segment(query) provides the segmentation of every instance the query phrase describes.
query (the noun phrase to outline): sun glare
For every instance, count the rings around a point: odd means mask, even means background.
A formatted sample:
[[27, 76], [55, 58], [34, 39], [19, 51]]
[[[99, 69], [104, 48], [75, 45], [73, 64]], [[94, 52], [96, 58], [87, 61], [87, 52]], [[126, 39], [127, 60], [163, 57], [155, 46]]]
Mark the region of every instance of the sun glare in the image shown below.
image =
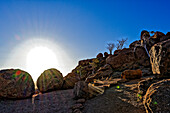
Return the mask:
[[34, 81], [36, 81], [36, 80], [40, 75], [43, 71], [47, 69], [56, 67], [58, 62], [57, 63], [57, 59], [55, 53], [53, 51], [46, 47], [41, 46], [39, 47], [35, 47], [30, 50], [27, 55], [26, 66], [28, 71], [32, 76]]

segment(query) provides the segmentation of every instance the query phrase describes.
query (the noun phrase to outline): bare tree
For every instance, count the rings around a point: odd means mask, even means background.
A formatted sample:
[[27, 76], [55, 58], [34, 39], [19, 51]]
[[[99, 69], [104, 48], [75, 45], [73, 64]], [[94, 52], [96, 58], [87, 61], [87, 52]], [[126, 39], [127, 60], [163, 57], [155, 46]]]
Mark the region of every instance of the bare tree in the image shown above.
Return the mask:
[[117, 50], [120, 49], [122, 49], [125, 43], [128, 39], [128, 38], [125, 39], [117, 40], [118, 42], [116, 46]]
[[112, 55], [113, 47], [114, 49], [115, 45], [114, 43], [109, 43], [107, 44], [107, 48], [110, 52], [110, 55]]

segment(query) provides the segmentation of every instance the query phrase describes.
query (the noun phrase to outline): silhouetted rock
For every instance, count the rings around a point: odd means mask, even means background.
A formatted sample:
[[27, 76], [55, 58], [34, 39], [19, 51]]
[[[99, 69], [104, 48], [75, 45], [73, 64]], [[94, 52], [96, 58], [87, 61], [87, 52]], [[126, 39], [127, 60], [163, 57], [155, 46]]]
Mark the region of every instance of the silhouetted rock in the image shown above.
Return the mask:
[[4, 70], [1, 70], [0, 73], [0, 99], [1, 97], [4, 98], [18, 99], [30, 97], [34, 94], [35, 90], [35, 88], [33, 80], [31, 76], [26, 72], [22, 70], [18, 69], [8, 69]]
[[167, 79], [160, 81], [152, 84], [148, 89], [145, 96], [144, 95], [144, 100], [143, 102], [147, 113], [157, 113], [161, 112], [164, 113], [168, 113], [170, 110], [170, 94], [169, 96], [170, 90], [170, 79]]
[[37, 86], [41, 93], [42, 92], [46, 92], [54, 90], [61, 89], [63, 84], [63, 76], [61, 72], [56, 69], [47, 69], [49, 70], [45, 70], [39, 77], [37, 81]]
[[129, 48], [133, 48], [136, 47], [136, 46], [141, 44], [139, 39], [138, 41], [136, 41], [132, 42], [129, 46]]
[[142, 77], [142, 71], [139, 69], [135, 70], [126, 70], [122, 72], [121, 77], [121, 78], [126, 79], [138, 79]]
[[106, 59], [109, 55], [107, 52], [104, 52], [104, 56]]
[[170, 32], [167, 32], [166, 36], [170, 36]]
[[103, 58], [103, 54], [101, 53], [100, 53], [95, 57], [98, 58]]
[[150, 60], [152, 68], [153, 75], [154, 74], [158, 74], [163, 76], [168, 75], [166, 76], [170, 75], [170, 39], [167, 40], [156, 44], [151, 48], [151, 49], [149, 53], [150, 53]]
[[145, 68], [146, 67], [150, 67], [149, 59], [147, 54], [144, 48], [140, 47], [139, 47], [135, 49], [137, 50], [135, 52], [133, 48], [126, 48], [120, 51], [115, 55], [110, 56], [106, 59], [106, 63], [111, 65], [111, 66], [115, 72], [117, 71], [121, 72], [128, 69], [128, 70], [137, 69], [141, 69], [141, 70]]
[[163, 40], [165, 39], [161, 39], [164, 35], [165, 37], [165, 34], [161, 32], [157, 32], [159, 31], [155, 32], [155, 34], [154, 35], [150, 37], [148, 47], [149, 45], [149, 49], [147, 50], [151, 50], [150, 49], [154, 44], [158, 43], [162, 40]]

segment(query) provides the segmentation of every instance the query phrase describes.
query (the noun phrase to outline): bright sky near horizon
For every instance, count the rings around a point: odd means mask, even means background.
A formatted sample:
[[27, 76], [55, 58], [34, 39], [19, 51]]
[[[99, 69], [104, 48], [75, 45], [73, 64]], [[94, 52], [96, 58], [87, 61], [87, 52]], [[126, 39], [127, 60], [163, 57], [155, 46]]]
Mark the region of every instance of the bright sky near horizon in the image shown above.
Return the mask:
[[[58, 63], [56, 67], [58, 66], [59, 70], [65, 75], [69, 72], [75, 67], [80, 59], [85, 59], [95, 57], [99, 52], [103, 52], [107, 51], [106, 46], [107, 42], [112, 42], [116, 43], [117, 40], [123, 38], [129, 38], [125, 46], [126, 48], [132, 41], [139, 40], [140, 32], [145, 29], [146, 30], [160, 31], [164, 33], [170, 31], [170, 6], [169, 8], [170, 0], [1, 0], [0, 4], [0, 69], [14, 67], [23, 69], [28, 70], [27, 67], [27, 62], [31, 62], [27, 58], [30, 51], [34, 51], [31, 53], [36, 53], [34, 50], [38, 50], [41, 51], [41, 55], [39, 52], [39, 57], [44, 56], [40, 48], [46, 48], [47, 52], [51, 54], [55, 54], [56, 59], [51, 58], [51, 62], [57, 59]], [[35, 58], [34, 62], [37, 60]]]

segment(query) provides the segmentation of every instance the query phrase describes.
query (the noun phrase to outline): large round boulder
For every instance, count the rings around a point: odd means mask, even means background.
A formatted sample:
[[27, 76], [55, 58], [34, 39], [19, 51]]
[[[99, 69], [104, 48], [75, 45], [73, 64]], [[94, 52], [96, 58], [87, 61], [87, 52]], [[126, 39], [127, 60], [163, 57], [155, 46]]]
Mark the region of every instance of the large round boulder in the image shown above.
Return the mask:
[[63, 76], [61, 72], [56, 69], [52, 68], [52, 69], [45, 70], [39, 77], [37, 81], [37, 86], [41, 93], [42, 92], [47, 92], [49, 91], [61, 89], [63, 84]]
[[18, 99], [31, 97], [34, 93], [35, 92], [35, 88], [33, 80], [31, 76], [26, 72], [22, 70], [18, 69], [7, 69], [5, 70], [1, 70], [0, 73], [0, 98], [1, 98]]

